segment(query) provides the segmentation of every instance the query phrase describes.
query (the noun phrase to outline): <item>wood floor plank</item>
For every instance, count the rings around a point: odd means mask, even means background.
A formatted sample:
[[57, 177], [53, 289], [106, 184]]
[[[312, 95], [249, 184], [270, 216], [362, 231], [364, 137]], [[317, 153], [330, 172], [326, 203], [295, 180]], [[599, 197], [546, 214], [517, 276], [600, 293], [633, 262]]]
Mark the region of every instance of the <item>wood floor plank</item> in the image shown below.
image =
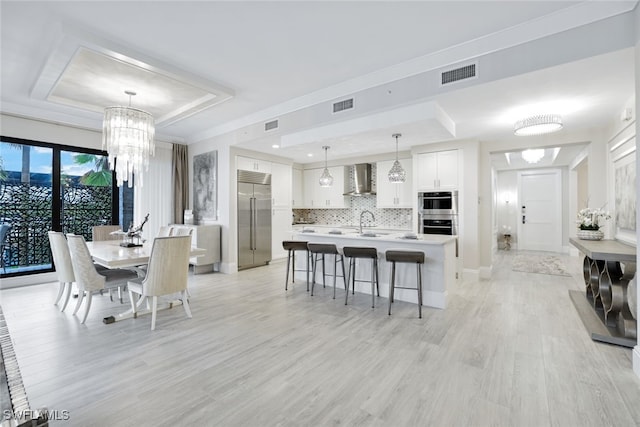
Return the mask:
[[560, 254], [572, 276], [555, 276], [511, 271], [511, 263], [517, 252], [498, 252], [491, 281], [463, 281], [450, 293], [447, 310], [423, 307], [423, 319], [417, 319], [417, 305], [400, 301], [393, 303], [393, 315], [387, 316], [387, 298], [377, 298], [374, 310], [367, 295], [357, 294], [344, 306], [344, 289], [339, 286], [335, 301], [332, 286], [318, 286], [312, 298], [301, 281], [284, 291], [284, 262], [231, 274], [202, 274], [189, 277], [193, 318], [187, 319], [181, 306], [159, 313], [155, 332], [150, 330], [150, 319], [146, 316], [105, 325], [102, 318], [128, 309], [105, 296], [97, 296], [85, 325], [72, 315], [74, 300], [63, 314], [53, 303], [58, 285], [50, 284], [0, 291], [0, 299], [32, 406], [69, 411], [71, 419], [67, 423], [52, 421], [52, 425], [132, 426], [149, 425], [299, 426], [306, 425], [393, 426], [564, 426], [640, 426], [640, 380], [632, 373], [630, 349], [592, 342], [570, 300], [567, 290], [582, 290], [582, 261]]

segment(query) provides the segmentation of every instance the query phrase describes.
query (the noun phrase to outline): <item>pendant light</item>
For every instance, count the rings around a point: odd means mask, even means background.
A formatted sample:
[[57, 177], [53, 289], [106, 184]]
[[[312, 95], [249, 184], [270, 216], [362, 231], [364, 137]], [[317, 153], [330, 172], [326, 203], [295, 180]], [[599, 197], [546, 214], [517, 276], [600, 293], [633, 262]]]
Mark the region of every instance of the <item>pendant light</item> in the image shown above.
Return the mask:
[[331, 187], [333, 184], [333, 178], [329, 172], [328, 168], [327, 167], [327, 150], [331, 147], [327, 146], [326, 146], [321, 147], [325, 150], [325, 167], [323, 172], [319, 179], [319, 183], [321, 187]]
[[406, 171], [402, 167], [398, 159], [398, 139], [401, 135], [400, 133], [396, 133], [392, 135], [396, 140], [396, 159], [392, 167], [388, 173], [388, 178], [390, 183], [400, 184], [405, 182], [406, 178]]

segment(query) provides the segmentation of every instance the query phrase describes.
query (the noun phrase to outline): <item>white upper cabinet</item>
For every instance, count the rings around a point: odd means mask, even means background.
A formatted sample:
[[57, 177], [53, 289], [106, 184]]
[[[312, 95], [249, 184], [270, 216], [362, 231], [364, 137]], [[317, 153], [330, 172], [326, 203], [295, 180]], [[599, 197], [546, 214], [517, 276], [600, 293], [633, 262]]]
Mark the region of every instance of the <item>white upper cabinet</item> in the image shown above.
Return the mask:
[[330, 208], [344, 208], [349, 206], [349, 199], [344, 194], [345, 170], [344, 166], [328, 167], [330, 173], [333, 177], [334, 181], [332, 187], [320, 187], [319, 180], [324, 168], [303, 170], [304, 192], [304, 207], [317, 209], [321, 208], [325, 209]]
[[303, 191], [304, 187], [303, 172], [301, 169], [292, 169], [292, 208], [302, 208], [304, 205]]
[[272, 173], [272, 163], [268, 161], [259, 160], [242, 156], [237, 156], [237, 169], [257, 172], [266, 173]]
[[445, 151], [418, 154], [418, 178], [417, 191], [430, 190], [452, 190], [458, 188], [458, 150], [449, 150]]
[[412, 171], [412, 159], [400, 159], [401, 164], [406, 173], [406, 181], [400, 184], [390, 183], [388, 179], [388, 173], [393, 165], [394, 161], [378, 161], [376, 167], [376, 208], [409, 208], [413, 207], [414, 198], [412, 180], [413, 176]]
[[271, 182], [272, 200], [272, 205], [275, 207], [291, 207], [292, 176], [292, 169], [290, 165], [288, 165], [277, 163], [271, 163], [271, 170], [272, 178]]

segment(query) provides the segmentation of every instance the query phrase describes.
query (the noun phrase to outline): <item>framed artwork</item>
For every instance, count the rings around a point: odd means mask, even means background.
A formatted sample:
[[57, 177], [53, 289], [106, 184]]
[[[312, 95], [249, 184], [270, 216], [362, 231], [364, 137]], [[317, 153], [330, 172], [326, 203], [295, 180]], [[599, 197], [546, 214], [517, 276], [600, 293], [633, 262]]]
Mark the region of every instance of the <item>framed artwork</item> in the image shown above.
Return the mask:
[[211, 151], [211, 152], [200, 154], [193, 157], [193, 185], [194, 197], [193, 210], [196, 218], [200, 224], [205, 223], [209, 220], [217, 220], [217, 151]]

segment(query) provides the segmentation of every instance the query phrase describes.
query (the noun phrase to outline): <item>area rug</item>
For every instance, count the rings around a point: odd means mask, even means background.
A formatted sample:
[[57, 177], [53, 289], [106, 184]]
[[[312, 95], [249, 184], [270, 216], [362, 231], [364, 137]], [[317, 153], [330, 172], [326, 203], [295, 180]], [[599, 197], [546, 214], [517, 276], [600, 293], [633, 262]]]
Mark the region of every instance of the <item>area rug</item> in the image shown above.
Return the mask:
[[516, 255], [513, 261], [512, 268], [513, 271], [564, 276], [570, 276], [570, 275], [561, 259], [559, 257], [551, 255]]

